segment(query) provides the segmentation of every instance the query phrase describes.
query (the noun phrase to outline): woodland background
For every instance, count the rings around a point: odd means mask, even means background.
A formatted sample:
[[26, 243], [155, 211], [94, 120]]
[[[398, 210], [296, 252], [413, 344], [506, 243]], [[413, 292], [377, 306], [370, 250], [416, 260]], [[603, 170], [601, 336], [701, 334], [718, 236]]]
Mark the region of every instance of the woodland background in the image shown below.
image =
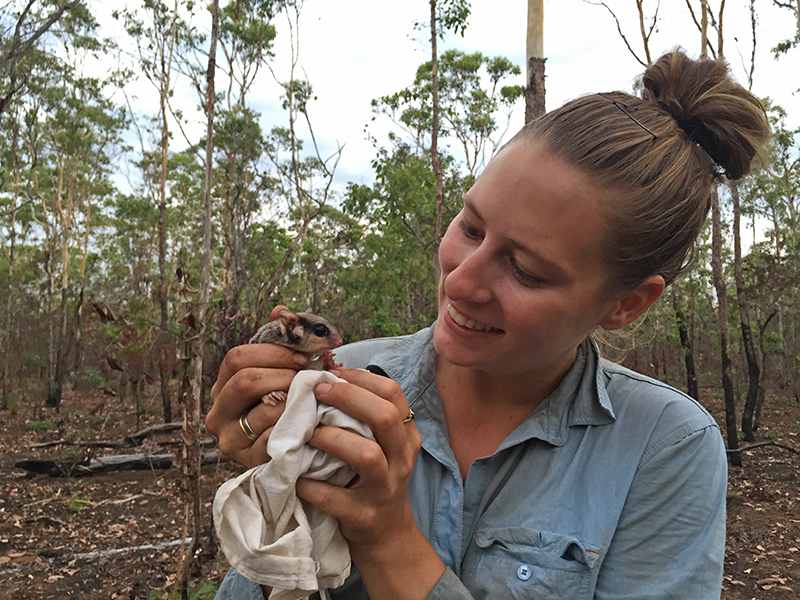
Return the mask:
[[[374, 145], [370, 183], [334, 184], [342, 148], [321, 151], [314, 133], [329, 125], [313, 120], [314, 88], [299, 66], [301, 0], [236, 0], [209, 4], [147, 0], [127, 5], [76, 0], [10, 1], [0, 7], [0, 409], [11, 417], [25, 413], [27, 431], [60, 431], [69, 394], [84, 393], [98, 402], [86, 410], [100, 416], [116, 411], [135, 416], [130, 428], [182, 420], [183, 501], [189, 534], [203, 529], [198, 484], [202, 419], [216, 372], [227, 350], [247, 340], [278, 303], [322, 313], [339, 327], [346, 341], [413, 332], [435, 320], [435, 255], [443, 229], [458, 210], [462, 196], [499, 144], [511, 111], [523, 111], [532, 119], [544, 106], [541, 2], [528, 2], [540, 19], [529, 28], [528, 65], [518, 65], [506, 58], [450, 49], [438, 53], [437, 40], [456, 40], [470, 22], [467, 0], [430, 0], [430, 14], [421, 14], [417, 34], [433, 44], [414, 81], [398, 81], [397, 93], [372, 100], [374, 118], [389, 134], [366, 133]], [[606, 352], [633, 368], [712, 402], [730, 448], [775, 440], [758, 434], [763, 406], [797, 408], [800, 398], [800, 133], [780, 105], [763, 98], [774, 131], [767, 155], [741, 183], [722, 185], [692, 268], [634, 328], [607, 341]], [[649, 45], [659, 23], [657, 2], [587, 2], [607, 9], [609, 41], [624, 44], [643, 66], [651, 61]], [[686, 1], [686, 26], [697, 29], [697, 48], [707, 55], [725, 55], [725, 2]], [[799, 51], [800, 1], [750, 0], [753, 29], [734, 33], [755, 38], [758, 11], [767, 4], [786, 11], [785, 39], [773, 49], [775, 57]], [[279, 86], [282, 117], [269, 122], [255, 109], [264, 78]], [[132, 101], [126, 87], [136, 76], [159, 99], [149, 113]], [[206, 135], [193, 135], [183, 114], [188, 101], [209, 117]], [[126, 40], [102, 38], [98, 18], [116, 21]], [[640, 29], [628, 31], [620, 24], [620, 14], [634, 12]], [[290, 50], [274, 52], [279, 20]], [[800, 422], [789, 423], [787, 433], [800, 436]], [[742, 452], [730, 452], [732, 465], [742, 465]], [[530, 79], [523, 87], [517, 81], [527, 66]], [[190, 571], [182, 561], [184, 596]], [[178, 98], [177, 89], [192, 91], [194, 99]], [[118, 68], [97, 69], [112, 56]]]

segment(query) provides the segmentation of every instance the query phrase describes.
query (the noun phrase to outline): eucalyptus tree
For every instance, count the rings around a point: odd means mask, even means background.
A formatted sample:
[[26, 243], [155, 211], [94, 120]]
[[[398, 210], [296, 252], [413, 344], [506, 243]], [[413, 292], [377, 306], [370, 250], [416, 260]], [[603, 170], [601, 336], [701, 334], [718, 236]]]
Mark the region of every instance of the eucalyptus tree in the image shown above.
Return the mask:
[[221, 231], [223, 242], [221, 285], [225, 292], [222, 332], [224, 348], [232, 346], [241, 335], [235, 326], [240, 310], [241, 295], [248, 282], [248, 275], [244, 267], [250, 238], [248, 231], [253, 220], [261, 208], [267, 176], [264, 163], [265, 142], [259, 119], [260, 115], [250, 107], [253, 85], [270, 67], [276, 31], [273, 22], [283, 3], [272, 0], [235, 0], [220, 9], [220, 33], [221, 69], [227, 79], [227, 86], [221, 95], [222, 104], [214, 136], [214, 146], [217, 159], [217, 194], [219, 198], [222, 223]]
[[545, 97], [545, 63], [543, 39], [544, 21], [544, 11], [543, 0], [528, 0], [527, 17], [526, 48], [526, 83], [525, 90], [526, 106], [525, 119], [526, 123], [545, 114], [546, 110]]
[[436, 258], [435, 267], [436, 272], [435, 277], [437, 286], [439, 279], [439, 264], [438, 257], [440, 244], [443, 234], [443, 216], [444, 186], [442, 169], [438, 144], [440, 131], [439, 72], [438, 39], [443, 37], [446, 30], [453, 30], [463, 36], [471, 9], [469, 2], [465, 0], [429, 0], [430, 9], [431, 55], [431, 134], [430, 151], [431, 165], [436, 181], [436, 190], [434, 232], [434, 254]]
[[167, 234], [167, 169], [169, 157], [170, 133], [170, 112], [169, 99], [173, 92], [176, 75], [175, 63], [179, 46], [187, 42], [188, 25], [182, 17], [182, 10], [191, 11], [194, 5], [193, 0], [188, 0], [183, 4], [176, 0], [170, 5], [160, 0], [144, 0], [141, 9], [114, 11], [114, 18], [122, 19], [129, 35], [136, 41], [139, 58], [139, 70], [155, 89], [158, 95], [158, 125], [160, 133], [159, 147], [161, 159], [158, 186], [150, 189], [159, 209], [159, 248], [158, 255], [159, 277], [158, 299], [159, 303], [159, 340], [157, 344], [159, 371], [164, 419], [167, 423], [172, 420], [172, 409], [168, 385], [171, 372], [169, 365], [170, 347], [168, 290], [171, 278], [166, 272]]
[[[486, 162], [497, 150], [507, 130], [511, 112], [523, 92], [523, 87], [508, 83], [522, 71], [506, 57], [490, 57], [479, 52], [468, 53], [458, 50], [448, 50], [439, 57], [439, 101], [442, 125], [439, 137], [445, 141], [451, 141], [458, 147], [449, 151], [465, 165], [467, 178], [473, 182]], [[402, 129], [404, 139], [418, 151], [424, 153], [429, 151], [432, 125], [432, 103], [431, 96], [432, 64], [427, 62], [419, 66], [413, 84], [398, 92], [372, 101], [373, 113], [387, 115]]]
[[[336, 279], [338, 285], [347, 292], [343, 294], [344, 314], [339, 322], [350, 324], [351, 331], [357, 338], [410, 333], [430, 324], [436, 317], [436, 307], [434, 265], [435, 257], [433, 250], [436, 181], [427, 157], [412, 146], [395, 138], [392, 150], [381, 149], [373, 162], [375, 181], [372, 185], [350, 184], [343, 205], [346, 214], [359, 224], [348, 230], [355, 243], [355, 253]], [[459, 173], [459, 165], [451, 156], [445, 155], [442, 162], [445, 176], [444, 218], [449, 222], [460, 209], [460, 201], [468, 186], [468, 180]], [[355, 324], [352, 314], [364, 314], [368, 317], [362, 324]]]
[[59, 0], [55, 1], [19, 0], [11, 0], [0, 7], [0, 115], [5, 111], [13, 97], [24, 90], [36, 66], [36, 55], [40, 53], [44, 41], [48, 39], [54, 30], [74, 28], [82, 22], [89, 22], [93, 20], [83, 0]]

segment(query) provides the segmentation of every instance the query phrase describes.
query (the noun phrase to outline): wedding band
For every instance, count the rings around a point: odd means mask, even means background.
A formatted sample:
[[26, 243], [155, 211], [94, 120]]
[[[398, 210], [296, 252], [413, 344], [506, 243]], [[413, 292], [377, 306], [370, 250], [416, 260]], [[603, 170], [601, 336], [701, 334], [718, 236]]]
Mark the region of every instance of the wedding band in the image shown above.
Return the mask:
[[409, 409], [409, 413], [406, 418], [402, 421], [402, 423], [406, 423], [415, 420], [415, 414], [413, 410]]
[[239, 424], [246, 437], [252, 441], [256, 441], [259, 437], [252, 429], [250, 426], [246, 415], [242, 415], [239, 420]]

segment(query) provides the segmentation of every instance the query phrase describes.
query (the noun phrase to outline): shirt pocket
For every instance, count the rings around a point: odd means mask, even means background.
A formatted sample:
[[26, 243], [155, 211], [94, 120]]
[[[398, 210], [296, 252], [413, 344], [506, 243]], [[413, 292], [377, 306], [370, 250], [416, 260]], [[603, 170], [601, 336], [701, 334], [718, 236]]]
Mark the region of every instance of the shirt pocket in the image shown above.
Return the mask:
[[475, 542], [478, 549], [476, 568], [472, 574], [478, 587], [484, 589], [486, 598], [510, 598], [522, 600], [588, 600], [592, 597], [599, 555], [599, 550], [586, 544], [573, 536], [521, 527], [487, 528], [477, 534]]

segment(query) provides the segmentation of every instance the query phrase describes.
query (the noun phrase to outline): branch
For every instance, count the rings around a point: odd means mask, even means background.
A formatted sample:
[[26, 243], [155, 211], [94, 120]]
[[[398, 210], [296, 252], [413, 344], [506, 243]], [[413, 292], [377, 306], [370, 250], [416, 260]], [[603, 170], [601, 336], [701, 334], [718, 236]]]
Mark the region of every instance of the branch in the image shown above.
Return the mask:
[[81, 0], [73, 0], [56, 8], [47, 20], [23, 43], [19, 43], [21, 27], [34, 1], [35, 0], [29, 0], [18, 21], [15, 33], [15, 40], [10, 49], [0, 57], [0, 68], [17, 57], [28, 52], [33, 45], [54, 23], [60, 19], [64, 12], [73, 8], [80, 4]]
[[[698, 31], [702, 32], [702, 26], [698, 21], [691, 5], [690, 0], [686, 0], [686, 3], [693, 21], [697, 27]], [[707, 48], [711, 51], [712, 57], [716, 59], [716, 52], [709, 40], [707, 36], [705, 41]], [[705, 2], [705, 0], [700, 1]]]
[[584, 2], [597, 6], [603, 6], [611, 15], [614, 19], [620, 36], [631, 54], [643, 67], [647, 68], [648, 64], [640, 59], [631, 46], [623, 32], [618, 18], [611, 8], [604, 2], [594, 2], [590, 0], [584, 0]]
[[778, 443], [774, 441], [765, 441], [751, 444], [737, 449], [727, 449], [725, 453], [737, 453], [746, 451], [752, 449], [769, 446], [775, 446], [786, 450], [792, 453], [796, 454], [800, 454], [800, 451], [791, 447]]

